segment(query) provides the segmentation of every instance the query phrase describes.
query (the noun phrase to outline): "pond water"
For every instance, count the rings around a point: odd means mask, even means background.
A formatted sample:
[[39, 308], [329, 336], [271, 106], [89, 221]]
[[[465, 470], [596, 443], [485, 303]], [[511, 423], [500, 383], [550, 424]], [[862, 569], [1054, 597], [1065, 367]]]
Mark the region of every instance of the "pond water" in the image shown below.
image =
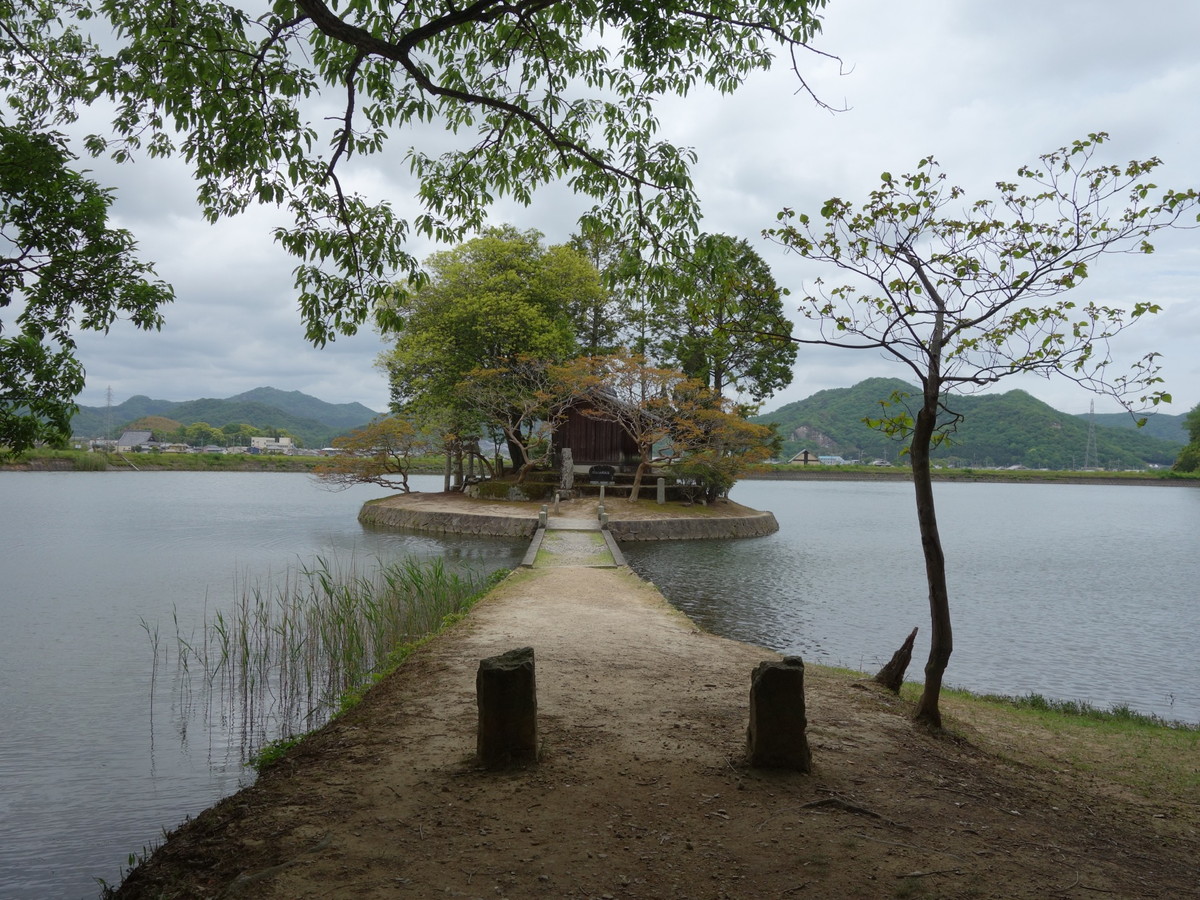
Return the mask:
[[[361, 487], [335, 494], [322, 489], [307, 475], [268, 473], [0, 473], [0, 685], [0, 885], [0, 899], [96, 898], [98, 877], [116, 884], [129, 853], [152, 847], [167, 830], [248, 782], [238, 734], [204, 726], [203, 711], [193, 708], [169, 667], [150, 692], [154, 653], [144, 623], [161, 631], [163, 645], [174, 642], [176, 618], [188, 637], [208, 611], [232, 608], [245, 587], [322, 558], [363, 563], [402, 556], [441, 557], [454, 566], [488, 572], [517, 564], [526, 547], [522, 542], [432, 537], [366, 529], [355, 520], [362, 503], [387, 492]], [[439, 478], [417, 479], [425, 490], [440, 490]]]
[[[244, 586], [322, 557], [366, 561], [412, 555], [486, 572], [518, 563], [524, 542], [416, 535], [365, 529], [355, 519], [360, 504], [382, 492], [367, 487], [329, 494], [303, 474], [144, 473], [0, 473], [0, 722], [0, 898], [96, 898], [98, 877], [116, 883], [128, 854], [153, 846], [163, 833], [248, 781], [236, 735], [205, 725], [171, 677], [153, 679], [152, 653], [146, 624], [173, 638], [176, 619], [185, 634], [214, 609], [233, 607]], [[957, 639], [947, 682], [977, 690], [1081, 699], [1103, 706], [1117, 703], [1187, 721], [1200, 721], [1200, 674], [1194, 642], [1200, 627], [1199, 490], [1185, 488], [950, 484], [937, 486]], [[871, 670], [886, 660], [914, 625], [923, 628], [910, 676], [921, 676], [927, 607], [910, 485], [899, 483], [744, 482], [735, 488], [735, 500], [776, 513], [782, 531], [763, 539], [623, 546], [630, 563], [707, 629], [821, 662]], [[441, 479], [424, 478], [415, 487], [438, 491]]]
[[[1139, 711], [1200, 723], [1200, 658], [1195, 641], [1200, 629], [1200, 490], [1187, 487], [941, 483], [935, 491], [949, 581], [955, 648], [946, 676], [947, 684], [977, 691], [1086, 701], [1103, 708], [1125, 703]], [[751, 507], [772, 510], [781, 524], [778, 534], [755, 540], [623, 545], [628, 563], [696, 621], [715, 632], [818, 662], [876, 672], [915, 626], [921, 628], [908, 678], [920, 681], [928, 647], [928, 601], [911, 484], [899, 482], [739, 482], [732, 498]]]

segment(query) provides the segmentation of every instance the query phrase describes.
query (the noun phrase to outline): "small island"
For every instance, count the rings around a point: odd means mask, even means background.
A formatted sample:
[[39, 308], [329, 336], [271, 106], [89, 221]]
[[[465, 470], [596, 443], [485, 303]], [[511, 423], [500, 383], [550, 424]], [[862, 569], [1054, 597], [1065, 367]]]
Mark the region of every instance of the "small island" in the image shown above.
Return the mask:
[[[558, 502], [486, 500], [456, 492], [442, 493], [411, 492], [365, 503], [358, 518], [366, 525], [412, 529], [436, 533], [474, 534], [505, 537], [532, 538], [542, 513], [568, 519], [599, 521], [599, 498], [579, 498]], [[777, 532], [778, 525], [772, 512], [757, 510], [726, 500], [709, 505], [689, 504], [678, 500], [658, 504], [652, 500], [632, 502], [624, 498], [606, 498], [603, 505], [607, 518], [606, 526], [616, 541], [641, 541], [757, 537]]]

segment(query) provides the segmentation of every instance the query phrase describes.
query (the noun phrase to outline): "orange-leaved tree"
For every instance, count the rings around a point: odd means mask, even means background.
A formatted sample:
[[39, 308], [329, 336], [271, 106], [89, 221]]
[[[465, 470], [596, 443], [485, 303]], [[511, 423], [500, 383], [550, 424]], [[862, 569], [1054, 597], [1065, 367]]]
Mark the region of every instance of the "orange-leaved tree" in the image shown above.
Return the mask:
[[343, 490], [357, 484], [374, 484], [406, 493], [410, 491], [408, 478], [416, 458], [438, 452], [441, 448], [441, 438], [416, 427], [409, 421], [396, 417], [381, 417], [347, 435], [334, 439], [333, 446], [339, 451], [339, 455], [316, 467], [313, 474], [332, 490]]

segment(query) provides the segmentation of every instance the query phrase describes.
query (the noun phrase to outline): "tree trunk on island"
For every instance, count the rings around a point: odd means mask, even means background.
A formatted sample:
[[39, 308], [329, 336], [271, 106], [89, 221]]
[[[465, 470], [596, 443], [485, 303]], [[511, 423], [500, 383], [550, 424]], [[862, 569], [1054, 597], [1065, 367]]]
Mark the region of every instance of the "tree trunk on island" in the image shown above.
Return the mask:
[[629, 498], [632, 503], [638, 500], [644, 472], [650, 467], [650, 461], [647, 457], [643, 456], [637, 467], [631, 488]]

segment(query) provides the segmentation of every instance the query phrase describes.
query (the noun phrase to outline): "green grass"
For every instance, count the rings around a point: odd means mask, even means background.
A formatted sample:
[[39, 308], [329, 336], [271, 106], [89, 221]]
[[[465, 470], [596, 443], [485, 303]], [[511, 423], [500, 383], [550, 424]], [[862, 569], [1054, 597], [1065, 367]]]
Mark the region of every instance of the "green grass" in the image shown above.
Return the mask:
[[[941, 705], [951, 732], [959, 731], [1004, 756], [1046, 770], [1086, 777], [1093, 774], [1148, 798], [1171, 799], [1194, 805], [1200, 802], [1200, 726], [1136, 712], [1123, 704], [1104, 710], [1085, 702], [1050, 699], [1035, 693], [1020, 696], [978, 695], [955, 689], [943, 689]], [[920, 695], [921, 685], [905, 684], [901, 696], [914, 701]]]
[[60, 450], [40, 448], [6, 457], [0, 452], [0, 461], [17, 465], [44, 465], [57, 468], [61, 466], [76, 471], [103, 471], [109, 467], [110, 458], [107, 454], [76, 450]]
[[[450, 572], [440, 560], [425, 562], [409, 559], [364, 568], [353, 560], [343, 565], [320, 557], [311, 565], [291, 568], [282, 578], [246, 586], [234, 606], [211, 613], [196, 632], [185, 634], [177, 620], [175, 626], [176, 673], [180, 708], [203, 710], [211, 720], [217, 716], [242, 747], [243, 757], [267, 765], [278, 756], [271, 746], [307, 732], [358, 702], [372, 684], [407, 658], [412, 649], [469, 609], [504, 573], [488, 576]], [[153, 640], [157, 665], [157, 629], [143, 625]]]
[[1200, 732], [1200, 724], [1192, 724], [1169, 720], [1153, 714], [1141, 714], [1123, 703], [1104, 710], [1084, 701], [1051, 699], [1035, 692], [1018, 696], [986, 694], [974, 696], [977, 700], [1047, 714], [1047, 718], [1086, 719], [1110, 725], [1128, 724], [1135, 728], [1148, 727]]
[[[264, 454], [168, 453], [138, 453], [124, 455], [129, 463], [141, 470], [200, 471], [293, 471], [308, 472], [325, 460], [321, 457], [291, 456]], [[114, 458], [113, 465], [125, 466], [125, 459]]]

